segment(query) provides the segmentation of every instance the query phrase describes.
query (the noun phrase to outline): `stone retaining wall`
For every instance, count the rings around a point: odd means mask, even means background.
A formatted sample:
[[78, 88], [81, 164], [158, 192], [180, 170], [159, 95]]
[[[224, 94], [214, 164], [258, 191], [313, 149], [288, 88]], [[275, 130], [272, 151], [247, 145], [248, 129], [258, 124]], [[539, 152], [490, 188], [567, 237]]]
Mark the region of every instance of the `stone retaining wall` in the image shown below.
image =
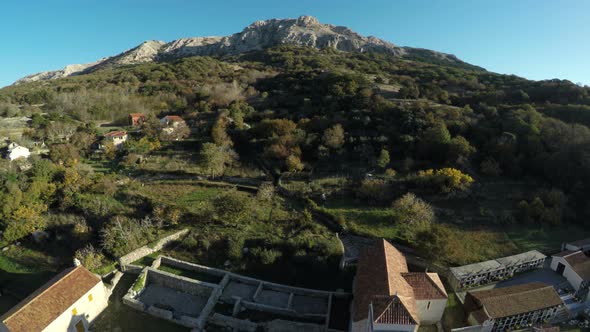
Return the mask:
[[212, 268], [204, 266], [183, 261], [165, 256], [160, 257], [160, 264], [168, 265], [169, 266], [186, 270], [193, 271], [202, 272], [216, 276], [224, 277], [227, 273], [226, 271]]
[[128, 265], [121, 265], [121, 271], [125, 273], [136, 274], [140, 274], [142, 271], [144, 267], [142, 266], [130, 264], [126, 264]]
[[224, 315], [218, 313], [214, 313], [209, 319], [210, 323], [221, 326], [226, 327], [232, 328], [236, 330], [243, 331], [254, 332], [257, 330], [258, 324], [249, 321], [236, 318]]
[[156, 270], [152, 268], [147, 268], [146, 285], [155, 284], [165, 287], [178, 290], [195, 296], [204, 297], [209, 297], [213, 290], [217, 289], [218, 285], [195, 280], [181, 276], [178, 276], [167, 272]]
[[187, 234], [189, 231], [187, 228], [178, 232], [165, 237], [159, 240], [155, 245], [151, 246], [146, 245], [135, 250], [119, 258], [119, 266], [127, 265], [144, 257], [153, 253], [161, 250], [165, 246], [171, 242], [174, 241]]

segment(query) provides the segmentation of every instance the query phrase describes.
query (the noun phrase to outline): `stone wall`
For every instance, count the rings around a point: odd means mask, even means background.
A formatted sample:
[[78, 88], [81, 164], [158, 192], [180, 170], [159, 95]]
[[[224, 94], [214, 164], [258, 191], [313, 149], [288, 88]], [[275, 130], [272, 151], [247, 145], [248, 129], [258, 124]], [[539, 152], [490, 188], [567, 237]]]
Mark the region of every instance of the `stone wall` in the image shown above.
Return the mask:
[[163, 256], [160, 259], [160, 264], [162, 264], [180, 269], [201, 272], [203, 272], [211, 275], [223, 277], [228, 273], [226, 271], [208, 267], [183, 261], [169, 257]]
[[195, 296], [204, 297], [209, 297], [214, 289], [218, 289], [217, 285], [199, 281], [181, 276], [178, 276], [167, 272], [156, 270], [151, 268], [147, 268], [147, 272], [146, 285], [155, 284], [165, 287], [178, 290]]
[[126, 265], [121, 265], [121, 271], [125, 273], [136, 274], [140, 274], [144, 267], [142, 266], [130, 264]]
[[127, 265], [144, 257], [153, 253], [161, 250], [165, 246], [171, 242], [176, 240], [187, 234], [189, 231], [187, 228], [178, 232], [165, 237], [159, 240], [155, 245], [151, 246], [146, 245], [131, 252], [119, 258], [119, 266]]
[[209, 318], [209, 322], [216, 325], [232, 328], [236, 330], [253, 332], [257, 330], [258, 325], [255, 323], [249, 321], [236, 318], [216, 313]]

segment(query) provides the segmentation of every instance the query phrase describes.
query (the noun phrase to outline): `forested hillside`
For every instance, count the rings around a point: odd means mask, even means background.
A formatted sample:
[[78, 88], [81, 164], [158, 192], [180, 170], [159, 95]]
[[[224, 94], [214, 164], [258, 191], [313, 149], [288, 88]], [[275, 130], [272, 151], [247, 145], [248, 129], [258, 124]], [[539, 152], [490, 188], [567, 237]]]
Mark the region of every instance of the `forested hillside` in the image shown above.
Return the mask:
[[[17, 240], [38, 229], [57, 224], [56, 215], [84, 215], [90, 225], [89, 238], [114, 258], [127, 250], [108, 231], [123, 219], [106, 224], [102, 221], [141, 211], [152, 214], [157, 202], [138, 197], [139, 187], [121, 187], [121, 178], [170, 173], [185, 176], [217, 176], [226, 175], [269, 180], [302, 199], [345, 229], [364, 235], [384, 236], [411, 246], [427, 255], [444, 246], [449, 257], [435, 257], [451, 263], [463, 263], [522, 249], [527, 239], [515, 240], [531, 230], [544, 230], [529, 236], [548, 240], [551, 231], [578, 230], [590, 219], [590, 88], [559, 80], [537, 81], [492, 73], [471, 65], [442, 62], [428, 57], [405, 59], [381, 53], [354, 53], [289, 46], [224, 57], [198, 57], [106, 69], [83, 75], [6, 87], [0, 91], [0, 115], [4, 117], [31, 117], [30, 126], [17, 138], [7, 131], [0, 133], [27, 146], [43, 140], [50, 150], [48, 158], [32, 159], [32, 168], [24, 172], [5, 161], [1, 171], [2, 193], [1, 225], [5, 242]], [[129, 113], [146, 113], [147, 121], [120, 150], [106, 151], [97, 157], [93, 145], [106, 128], [126, 128]], [[157, 135], [157, 118], [170, 114], [183, 116], [191, 130], [191, 135], [169, 139]], [[143, 228], [147, 234], [135, 234], [137, 244], [156, 235]], [[178, 213], [187, 213], [181, 223], [203, 211], [180, 209]], [[310, 221], [309, 212], [296, 205], [288, 207], [300, 210], [300, 219]], [[226, 212], [207, 208], [213, 220]], [[241, 222], [244, 216], [237, 210], [230, 224]], [[313, 249], [324, 255], [331, 244]], [[485, 248], [492, 241], [504, 248]]]

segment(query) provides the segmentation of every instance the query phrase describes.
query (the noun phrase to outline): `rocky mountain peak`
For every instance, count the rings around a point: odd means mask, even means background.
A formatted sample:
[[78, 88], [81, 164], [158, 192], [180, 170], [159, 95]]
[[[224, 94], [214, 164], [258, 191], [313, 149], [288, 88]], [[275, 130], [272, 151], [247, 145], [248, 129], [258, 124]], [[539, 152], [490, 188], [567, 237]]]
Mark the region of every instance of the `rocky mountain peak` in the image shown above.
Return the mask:
[[398, 46], [373, 36], [366, 37], [359, 34], [346, 27], [320, 23], [318, 19], [312, 16], [301, 16], [295, 19], [272, 19], [254, 22], [241, 31], [232, 35], [223, 37], [203, 37], [183, 38], [166, 43], [162, 41], [150, 40], [117, 55], [101, 59], [93, 63], [77, 65], [71, 65], [61, 70], [40, 73], [28, 76], [16, 82], [20, 83], [41, 80], [54, 79], [68, 76], [82, 74], [105, 68], [156, 61], [174, 59], [190, 56], [216, 56], [228, 54], [237, 54], [254, 51], [281, 45], [296, 45], [317, 48], [317, 49], [330, 48], [346, 52], [380, 52], [402, 57], [409, 56], [427, 58], [456, 63], [463, 63], [452, 55], [426, 50]]

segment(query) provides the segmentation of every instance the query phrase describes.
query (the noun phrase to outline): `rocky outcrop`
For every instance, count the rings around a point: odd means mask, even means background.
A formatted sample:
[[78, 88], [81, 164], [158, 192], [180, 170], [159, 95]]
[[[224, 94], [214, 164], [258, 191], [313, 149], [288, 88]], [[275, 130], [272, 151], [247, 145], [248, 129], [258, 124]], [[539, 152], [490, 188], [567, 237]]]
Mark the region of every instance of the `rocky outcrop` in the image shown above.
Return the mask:
[[424, 58], [437, 61], [447, 61], [451, 63], [464, 63], [452, 55], [428, 50], [397, 46], [391, 43], [372, 36], [364, 37], [346, 27], [320, 23], [315, 17], [307, 16], [302, 16], [296, 19], [273, 19], [254, 22], [239, 33], [223, 37], [205, 37], [183, 38], [167, 43], [160, 41], [147, 41], [136, 47], [114, 56], [102, 59], [90, 64], [71, 65], [61, 70], [40, 73], [28, 76], [17, 81], [16, 84], [27, 82], [53, 79], [91, 72], [99, 69], [154, 61], [175, 59], [190, 56], [212, 56], [243, 53], [283, 45], [295, 45], [312, 47], [317, 49], [331, 48], [346, 52], [382, 52], [402, 57]]

